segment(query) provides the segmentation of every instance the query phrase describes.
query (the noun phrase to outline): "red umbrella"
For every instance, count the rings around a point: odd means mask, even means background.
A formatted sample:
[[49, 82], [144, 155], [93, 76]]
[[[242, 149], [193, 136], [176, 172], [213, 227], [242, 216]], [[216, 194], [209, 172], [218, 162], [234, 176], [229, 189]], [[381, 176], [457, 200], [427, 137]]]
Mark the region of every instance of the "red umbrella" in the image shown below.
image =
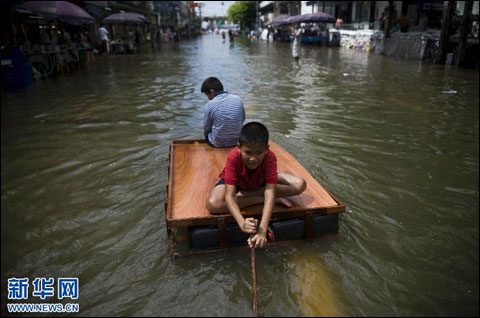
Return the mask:
[[86, 11], [74, 4], [66, 1], [27, 1], [20, 4], [16, 7], [31, 11], [47, 19], [57, 19], [68, 23], [77, 25], [86, 24], [91, 24], [95, 22], [94, 18], [87, 13]]

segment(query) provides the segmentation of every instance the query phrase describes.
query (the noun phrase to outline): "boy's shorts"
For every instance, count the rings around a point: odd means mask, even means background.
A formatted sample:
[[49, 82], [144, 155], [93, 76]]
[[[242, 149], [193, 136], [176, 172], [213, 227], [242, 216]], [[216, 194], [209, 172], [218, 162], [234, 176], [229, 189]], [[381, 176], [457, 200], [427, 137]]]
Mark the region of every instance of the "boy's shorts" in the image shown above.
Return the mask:
[[[222, 178], [215, 184], [214, 188], [215, 187], [219, 185], [226, 185], [225, 182], [224, 178]], [[236, 186], [236, 191], [237, 193], [242, 190], [244, 189], [240, 188], [242, 187]]]
[[[215, 187], [219, 185], [225, 185], [225, 182], [224, 178], [222, 178], [215, 184], [214, 188]], [[236, 192], [242, 191], [243, 189], [237, 185], [236, 188]], [[262, 186], [265, 186], [266, 185], [264, 182]]]

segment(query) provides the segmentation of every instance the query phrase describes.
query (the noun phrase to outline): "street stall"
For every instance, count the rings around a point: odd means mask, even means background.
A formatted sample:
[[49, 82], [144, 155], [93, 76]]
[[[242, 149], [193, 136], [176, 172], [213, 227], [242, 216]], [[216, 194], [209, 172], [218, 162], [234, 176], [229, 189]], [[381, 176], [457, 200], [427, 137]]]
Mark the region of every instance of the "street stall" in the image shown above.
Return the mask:
[[331, 41], [329, 31], [325, 24], [330, 23], [335, 23], [336, 19], [332, 16], [326, 13], [322, 12], [315, 13], [293, 16], [289, 17], [285, 22], [290, 24], [299, 23], [306, 23], [305, 31], [302, 37], [302, 44], [315, 44], [328, 45]]
[[58, 73], [63, 74], [77, 68], [84, 63], [88, 63], [92, 60], [93, 56], [92, 52], [93, 48], [84, 29], [85, 25], [95, 23], [94, 19], [83, 9], [72, 3], [64, 1], [27, 1], [16, 6], [17, 13], [26, 15], [24, 20], [30, 23], [22, 23], [22, 30], [24, 34], [24, 42], [21, 50], [25, 60], [32, 64], [34, 74], [41, 77], [47, 77]]
[[[137, 26], [143, 26], [148, 24], [151, 22], [146, 17], [141, 14], [130, 12], [123, 12], [117, 13], [108, 16], [102, 21], [106, 24], [112, 24], [112, 40], [109, 42], [113, 53], [117, 53], [124, 54], [133, 52], [134, 44], [138, 47], [140, 43], [140, 34]], [[129, 26], [135, 25], [135, 30], [131, 30]], [[115, 26], [119, 26], [118, 30]]]
[[290, 40], [289, 29], [287, 25], [289, 16], [287, 15], [281, 15], [276, 17], [266, 24], [269, 26], [269, 29], [265, 29], [262, 33], [261, 38], [267, 40], [269, 40], [270, 35], [275, 41], [280, 41], [289, 42]]
[[[317, 13], [298, 15], [293, 16], [283, 15], [278, 16], [267, 23], [269, 29], [265, 29], [262, 33], [261, 39], [267, 40], [271, 32], [273, 31], [275, 40], [280, 41], [291, 41], [290, 32], [290, 25], [298, 23], [302, 23], [306, 24], [302, 39], [302, 44], [312, 44], [331, 45], [333, 36], [327, 27], [327, 23], [335, 23], [336, 19], [332, 16], [323, 12], [317, 12]], [[272, 26], [273, 30], [269, 30]], [[333, 42], [339, 42], [338, 40]]]

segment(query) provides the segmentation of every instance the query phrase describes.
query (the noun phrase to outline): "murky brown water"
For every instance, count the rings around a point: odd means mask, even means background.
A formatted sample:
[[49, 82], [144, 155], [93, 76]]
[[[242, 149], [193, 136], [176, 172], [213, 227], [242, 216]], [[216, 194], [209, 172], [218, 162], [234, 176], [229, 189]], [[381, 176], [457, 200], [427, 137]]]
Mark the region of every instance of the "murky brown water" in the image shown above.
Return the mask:
[[303, 48], [299, 63], [292, 60], [289, 45], [239, 39], [232, 45], [217, 36], [207, 36], [177, 45], [164, 45], [160, 51], [124, 56], [111, 56], [107, 64], [99, 57], [92, 67], [67, 76], [35, 83], [25, 90], [1, 93], [1, 275], [2, 314], [6, 313], [8, 277], [78, 277], [80, 281], [80, 316], [251, 316], [250, 252], [244, 249], [171, 261], [168, 256], [164, 209], [169, 140], [201, 137], [203, 110], [207, 100], [200, 92], [201, 82], [208, 76], [219, 76], [227, 90], [243, 97], [248, 119], [262, 119], [271, 131], [271, 138], [295, 155], [319, 181], [347, 205], [347, 212], [340, 217], [340, 234], [334, 239], [303, 242], [257, 251], [257, 289], [261, 316], [335, 315], [348, 316], [479, 316], [479, 71], [447, 69], [344, 49], [311, 47]]

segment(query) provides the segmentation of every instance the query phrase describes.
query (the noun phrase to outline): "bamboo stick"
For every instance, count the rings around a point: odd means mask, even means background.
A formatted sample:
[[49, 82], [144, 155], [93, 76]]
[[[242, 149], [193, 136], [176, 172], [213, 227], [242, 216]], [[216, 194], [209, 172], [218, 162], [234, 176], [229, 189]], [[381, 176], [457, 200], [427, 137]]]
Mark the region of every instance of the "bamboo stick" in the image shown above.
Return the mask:
[[254, 317], [258, 317], [258, 313], [257, 309], [258, 305], [257, 300], [256, 281], [255, 254], [255, 247], [251, 247], [251, 257], [252, 277], [252, 288], [253, 308], [253, 315]]

